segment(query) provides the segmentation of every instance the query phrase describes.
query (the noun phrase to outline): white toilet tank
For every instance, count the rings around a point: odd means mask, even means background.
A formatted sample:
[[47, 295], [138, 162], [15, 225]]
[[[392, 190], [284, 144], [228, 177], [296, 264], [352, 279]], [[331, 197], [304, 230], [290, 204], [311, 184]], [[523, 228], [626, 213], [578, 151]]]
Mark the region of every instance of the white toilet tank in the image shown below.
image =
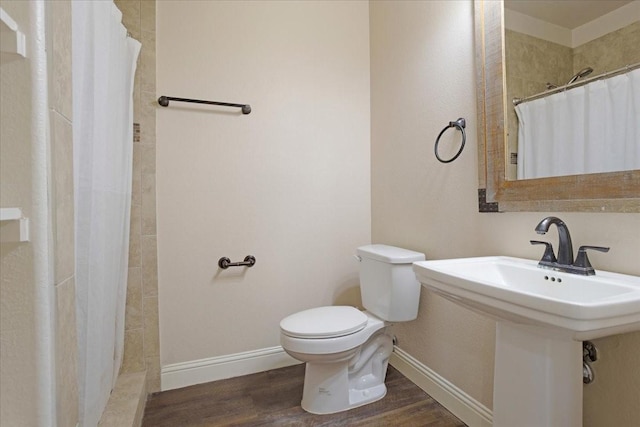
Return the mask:
[[421, 286], [412, 269], [412, 262], [425, 260], [425, 255], [421, 253], [396, 247], [379, 244], [360, 246], [357, 251], [360, 261], [360, 286], [363, 305], [368, 311], [384, 320], [394, 322], [414, 320], [417, 316]]

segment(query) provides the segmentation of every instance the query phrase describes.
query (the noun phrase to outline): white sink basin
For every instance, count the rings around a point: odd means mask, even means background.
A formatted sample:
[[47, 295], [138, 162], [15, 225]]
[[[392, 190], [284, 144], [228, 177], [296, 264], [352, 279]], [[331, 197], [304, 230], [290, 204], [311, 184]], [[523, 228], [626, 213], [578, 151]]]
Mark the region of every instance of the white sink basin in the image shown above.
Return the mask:
[[640, 277], [596, 270], [596, 276], [582, 276], [539, 268], [536, 261], [509, 257], [480, 257], [470, 258], [414, 262], [414, 270], [419, 281], [428, 289], [464, 306], [499, 320], [551, 328], [575, 340], [586, 340], [615, 334], [640, 330]]
[[493, 427], [532, 426], [582, 427], [582, 341], [613, 334], [640, 330], [640, 277], [597, 271], [595, 276], [582, 276], [539, 268], [536, 261], [506, 257], [481, 257], [473, 258], [415, 262], [413, 267], [419, 281], [428, 289], [456, 303], [496, 319], [496, 346], [495, 353], [493, 415]]

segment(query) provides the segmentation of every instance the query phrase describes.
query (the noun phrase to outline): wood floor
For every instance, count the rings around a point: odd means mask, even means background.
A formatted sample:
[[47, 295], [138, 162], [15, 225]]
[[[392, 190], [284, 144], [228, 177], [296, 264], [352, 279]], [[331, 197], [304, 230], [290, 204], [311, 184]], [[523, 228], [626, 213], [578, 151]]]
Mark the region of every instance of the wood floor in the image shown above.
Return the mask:
[[461, 427], [465, 425], [418, 387], [389, 365], [386, 383], [388, 388], [387, 395], [380, 401], [341, 413], [326, 415], [313, 415], [306, 412], [300, 407], [304, 376], [304, 364], [290, 367], [153, 394], [147, 402], [142, 427], [224, 426], [404, 426]]

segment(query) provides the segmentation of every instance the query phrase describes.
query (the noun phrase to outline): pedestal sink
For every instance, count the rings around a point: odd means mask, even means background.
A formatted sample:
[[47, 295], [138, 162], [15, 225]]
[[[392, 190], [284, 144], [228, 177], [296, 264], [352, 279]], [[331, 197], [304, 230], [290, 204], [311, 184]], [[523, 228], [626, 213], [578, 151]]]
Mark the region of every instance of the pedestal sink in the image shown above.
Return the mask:
[[538, 268], [537, 261], [508, 257], [481, 257], [471, 258], [415, 262], [414, 269], [418, 280], [428, 289], [455, 303], [490, 317], [496, 320], [496, 339], [493, 422], [496, 427], [582, 426], [582, 341], [615, 334], [640, 330], [640, 277], [613, 273], [598, 270], [596, 276], [582, 276]]

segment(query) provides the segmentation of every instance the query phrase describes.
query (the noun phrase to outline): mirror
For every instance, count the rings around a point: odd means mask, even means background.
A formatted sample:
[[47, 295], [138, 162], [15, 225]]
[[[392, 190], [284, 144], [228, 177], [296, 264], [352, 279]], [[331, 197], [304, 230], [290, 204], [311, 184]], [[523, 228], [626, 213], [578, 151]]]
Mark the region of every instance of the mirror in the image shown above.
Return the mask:
[[[629, 72], [640, 66], [640, 4], [627, 0], [567, 1], [531, 0], [504, 0], [505, 71], [507, 104], [507, 180], [640, 169], [640, 153], [634, 148], [640, 144], [633, 135], [640, 135], [640, 120], [628, 120], [629, 114], [636, 116], [635, 110], [629, 100], [635, 91], [633, 81], [640, 78], [640, 71]], [[606, 116], [606, 111], [617, 111], [606, 121], [584, 121], [587, 115]], [[519, 120], [527, 125], [519, 130]], [[581, 132], [572, 131], [577, 126]]]
[[507, 139], [505, 119], [507, 108], [505, 73], [504, 7], [502, 1], [488, 0], [475, 0], [475, 28], [479, 161], [479, 206], [481, 212], [510, 211], [571, 211], [594, 212], [640, 212], [640, 170], [551, 177], [547, 178], [515, 180], [507, 180], [507, 152], [505, 145]]

